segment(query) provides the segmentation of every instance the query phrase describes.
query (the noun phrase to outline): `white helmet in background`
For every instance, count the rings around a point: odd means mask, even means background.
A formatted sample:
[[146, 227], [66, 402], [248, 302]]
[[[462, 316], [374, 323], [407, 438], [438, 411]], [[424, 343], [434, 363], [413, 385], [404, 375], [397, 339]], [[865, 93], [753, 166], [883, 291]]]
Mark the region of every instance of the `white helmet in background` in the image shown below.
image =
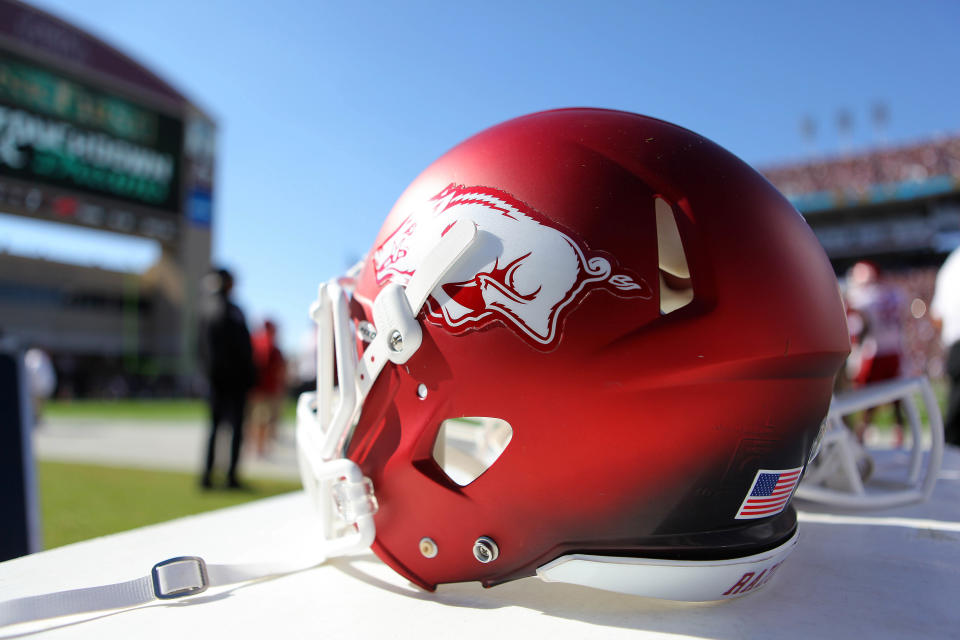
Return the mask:
[[[796, 498], [842, 508], [882, 509], [923, 501], [930, 497], [936, 482], [943, 456], [944, 440], [943, 422], [936, 399], [927, 378], [895, 379], [835, 395], [824, 425], [820, 451], [807, 467], [804, 477], [795, 494]], [[896, 401], [901, 401], [909, 426], [909, 450], [894, 449], [884, 451], [865, 448], [843, 422], [843, 417]], [[929, 433], [925, 434], [922, 418], [916, 401], [919, 396], [925, 406]]]

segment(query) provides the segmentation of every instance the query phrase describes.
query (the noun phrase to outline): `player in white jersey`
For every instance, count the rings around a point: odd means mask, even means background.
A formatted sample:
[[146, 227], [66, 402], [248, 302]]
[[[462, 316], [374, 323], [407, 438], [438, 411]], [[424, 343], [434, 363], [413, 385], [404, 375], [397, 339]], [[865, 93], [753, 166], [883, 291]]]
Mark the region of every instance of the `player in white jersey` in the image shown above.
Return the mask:
[[[852, 341], [859, 356], [859, 365], [853, 377], [854, 386], [860, 387], [900, 376], [904, 351], [903, 342], [903, 311], [905, 307], [905, 298], [899, 289], [883, 281], [875, 264], [865, 261], [859, 261], [850, 269], [847, 299]], [[862, 441], [865, 430], [872, 420], [875, 408], [865, 410], [856, 426], [857, 437]], [[896, 444], [901, 445], [903, 420], [900, 402], [895, 402], [894, 407], [896, 422]]]

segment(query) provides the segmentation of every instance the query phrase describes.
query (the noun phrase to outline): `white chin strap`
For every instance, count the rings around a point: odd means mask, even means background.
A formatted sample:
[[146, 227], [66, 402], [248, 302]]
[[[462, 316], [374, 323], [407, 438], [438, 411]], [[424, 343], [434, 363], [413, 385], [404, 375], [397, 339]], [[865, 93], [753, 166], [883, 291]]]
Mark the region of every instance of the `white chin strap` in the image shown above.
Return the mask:
[[[867, 509], [888, 508], [927, 500], [934, 489], [943, 457], [944, 441], [943, 423], [935, 396], [926, 378], [920, 377], [885, 382], [837, 395], [833, 399], [827, 419], [819, 455], [808, 464], [805, 475], [794, 497], [838, 507]], [[874, 466], [873, 458], [859, 443], [843, 421], [842, 417], [899, 400], [908, 418], [912, 446], [908, 467], [900, 489], [871, 490], [865, 482]], [[915, 399], [918, 394], [923, 399], [929, 422], [931, 445], [925, 473], [922, 422]]]
[[172, 600], [204, 593], [208, 588], [229, 585], [308, 569], [323, 562], [323, 557], [300, 558], [290, 561], [250, 564], [207, 564], [202, 558], [195, 556], [169, 558], [154, 565], [149, 574], [129, 581], [31, 596], [0, 602], [0, 627], [56, 617], [120, 608], [129, 608], [160, 600]]

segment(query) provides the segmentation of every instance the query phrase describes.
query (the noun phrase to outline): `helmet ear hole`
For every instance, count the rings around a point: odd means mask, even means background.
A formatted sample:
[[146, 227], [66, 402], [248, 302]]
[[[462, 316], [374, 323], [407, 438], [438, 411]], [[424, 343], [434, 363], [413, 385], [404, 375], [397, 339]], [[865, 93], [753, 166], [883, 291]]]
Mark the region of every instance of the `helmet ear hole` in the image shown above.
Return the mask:
[[444, 420], [438, 431], [432, 453], [434, 460], [451, 480], [462, 487], [470, 484], [491, 467], [502, 454], [512, 439], [513, 431], [511, 425], [502, 419], [487, 417], [464, 417]]
[[689, 304], [694, 297], [690, 272], [676, 220], [676, 214], [670, 204], [658, 197], [655, 201], [659, 266], [659, 285], [661, 314], [666, 315]]

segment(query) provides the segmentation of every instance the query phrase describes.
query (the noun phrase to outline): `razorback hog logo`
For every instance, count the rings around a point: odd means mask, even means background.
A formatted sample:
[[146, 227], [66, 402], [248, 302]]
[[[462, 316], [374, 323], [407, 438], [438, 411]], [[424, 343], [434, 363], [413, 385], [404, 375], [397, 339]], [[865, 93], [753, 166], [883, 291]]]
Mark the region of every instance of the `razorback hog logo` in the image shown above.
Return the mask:
[[456, 333], [479, 328], [497, 320], [514, 327], [533, 346], [545, 350], [553, 349], [560, 341], [562, 319], [592, 288], [603, 287], [619, 296], [649, 298], [653, 295], [646, 282], [625, 272], [616, 273], [610, 257], [588, 249], [583, 242], [531, 208], [505, 193], [487, 187], [467, 187], [451, 184], [432, 199], [431, 209], [411, 213], [374, 252], [373, 264], [378, 285], [393, 282], [405, 285], [440, 237], [460, 219], [472, 220], [478, 230], [477, 242], [434, 290], [428, 302], [428, 320]]

